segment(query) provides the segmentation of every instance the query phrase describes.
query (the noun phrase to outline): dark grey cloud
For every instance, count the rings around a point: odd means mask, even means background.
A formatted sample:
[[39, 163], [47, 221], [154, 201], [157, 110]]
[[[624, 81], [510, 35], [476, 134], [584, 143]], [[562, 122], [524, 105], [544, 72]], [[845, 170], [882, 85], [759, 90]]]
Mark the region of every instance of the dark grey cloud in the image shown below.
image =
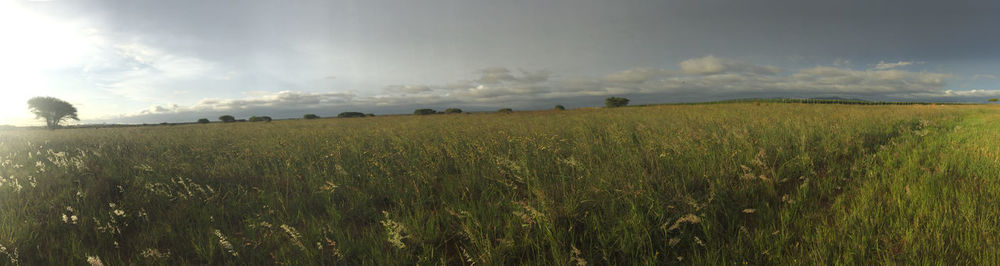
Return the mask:
[[675, 73], [669, 70], [645, 67], [637, 67], [609, 74], [604, 77], [604, 81], [611, 83], [643, 83], [652, 79], [663, 77], [673, 76]]

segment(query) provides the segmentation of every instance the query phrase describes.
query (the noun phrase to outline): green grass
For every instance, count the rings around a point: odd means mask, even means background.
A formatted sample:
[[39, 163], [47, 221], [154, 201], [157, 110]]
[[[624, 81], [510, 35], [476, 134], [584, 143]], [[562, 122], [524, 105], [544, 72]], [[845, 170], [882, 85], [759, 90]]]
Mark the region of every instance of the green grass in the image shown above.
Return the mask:
[[151, 127], [0, 132], [0, 259], [27, 265], [85, 263], [90, 256], [109, 264], [510, 264], [736, 264], [858, 264], [881, 263], [989, 264], [1000, 262], [996, 249], [1000, 232], [1000, 156], [999, 109], [982, 106], [880, 106], [784, 104], [763, 102], [465, 115], [405, 116]]

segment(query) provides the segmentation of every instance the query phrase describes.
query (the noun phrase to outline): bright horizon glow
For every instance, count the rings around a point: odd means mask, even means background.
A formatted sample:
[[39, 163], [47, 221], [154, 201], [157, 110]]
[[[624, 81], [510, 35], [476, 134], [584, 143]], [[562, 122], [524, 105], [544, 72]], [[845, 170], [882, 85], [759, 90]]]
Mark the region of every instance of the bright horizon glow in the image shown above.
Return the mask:
[[47, 96], [55, 90], [45, 73], [72, 67], [79, 67], [84, 59], [94, 50], [91, 44], [96, 40], [72, 23], [62, 23], [33, 13], [14, 3], [7, 1], [0, 1], [0, 30], [4, 35], [0, 45], [0, 73], [2, 73], [4, 83], [0, 100], [0, 125], [11, 125], [22, 126], [40, 124], [27, 109], [27, 102], [30, 98], [38, 96]]

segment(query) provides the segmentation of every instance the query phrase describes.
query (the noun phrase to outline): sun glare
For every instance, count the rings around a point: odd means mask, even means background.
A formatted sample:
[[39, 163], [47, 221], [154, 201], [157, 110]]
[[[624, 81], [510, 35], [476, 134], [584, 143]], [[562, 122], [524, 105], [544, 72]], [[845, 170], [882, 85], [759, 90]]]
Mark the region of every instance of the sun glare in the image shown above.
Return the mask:
[[36, 14], [14, 2], [0, 1], [0, 30], [3, 34], [0, 40], [0, 74], [5, 85], [0, 90], [4, 95], [0, 99], [0, 124], [21, 124], [30, 123], [32, 117], [26, 107], [26, 101], [32, 96], [41, 96], [61, 89], [51, 86], [60, 76], [54, 73], [65, 69], [82, 67], [83, 61], [92, 50], [93, 39], [88, 31], [94, 31], [72, 22], [63, 22]]

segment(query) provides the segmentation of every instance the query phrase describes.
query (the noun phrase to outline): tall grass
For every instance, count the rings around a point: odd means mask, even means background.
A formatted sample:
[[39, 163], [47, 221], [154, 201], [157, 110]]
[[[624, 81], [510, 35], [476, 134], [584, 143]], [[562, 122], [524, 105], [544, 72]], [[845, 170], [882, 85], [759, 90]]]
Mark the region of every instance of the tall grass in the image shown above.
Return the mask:
[[90, 257], [108, 264], [462, 264], [504, 264], [825, 263], [914, 261], [968, 263], [997, 261], [996, 256], [977, 251], [997, 244], [997, 201], [997, 127], [987, 123], [994, 111], [972, 106], [849, 106], [763, 103], [675, 106], [443, 116], [412, 116], [176, 126], [167, 127], [0, 132], [0, 259], [23, 264], [81, 264]]

